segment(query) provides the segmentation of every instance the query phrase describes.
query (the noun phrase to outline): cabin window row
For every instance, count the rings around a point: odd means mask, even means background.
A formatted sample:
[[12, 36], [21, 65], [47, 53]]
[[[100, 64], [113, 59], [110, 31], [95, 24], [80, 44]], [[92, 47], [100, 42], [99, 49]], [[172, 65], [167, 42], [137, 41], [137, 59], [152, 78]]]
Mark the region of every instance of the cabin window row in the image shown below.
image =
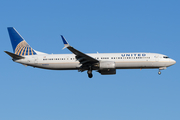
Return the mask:
[[[111, 57], [111, 59], [150, 59], [150, 57]], [[45, 58], [42, 60], [75, 60], [75, 58]], [[109, 59], [109, 57], [101, 57], [101, 59]], [[94, 59], [98, 59], [100, 58], [96, 58]]]
[[111, 57], [111, 59], [150, 59], [150, 57]]
[[[106, 57], [101, 57], [100, 59], [150, 59], [150, 57], [110, 57], [112, 58]], [[98, 57], [94, 59], [99, 59]]]
[[75, 60], [75, 58], [45, 58], [42, 60]]

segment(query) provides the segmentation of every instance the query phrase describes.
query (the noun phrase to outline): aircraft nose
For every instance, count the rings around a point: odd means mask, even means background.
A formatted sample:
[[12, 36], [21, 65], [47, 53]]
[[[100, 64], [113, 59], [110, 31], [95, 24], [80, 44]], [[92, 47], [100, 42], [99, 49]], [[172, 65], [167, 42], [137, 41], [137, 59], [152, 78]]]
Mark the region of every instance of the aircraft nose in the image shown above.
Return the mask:
[[171, 59], [172, 66], [173, 65], [177, 62], [175, 60]]
[[177, 63], [175, 62], [177, 61], [173, 60], [173, 64]]

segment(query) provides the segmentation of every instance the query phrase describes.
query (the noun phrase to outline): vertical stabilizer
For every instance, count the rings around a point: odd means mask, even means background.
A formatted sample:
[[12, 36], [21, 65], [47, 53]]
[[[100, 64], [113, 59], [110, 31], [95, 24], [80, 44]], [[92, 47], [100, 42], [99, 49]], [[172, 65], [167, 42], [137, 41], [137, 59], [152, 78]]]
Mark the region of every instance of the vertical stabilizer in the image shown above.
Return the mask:
[[16, 29], [12, 27], [8, 27], [7, 30], [8, 28], [8, 32], [11, 40], [12, 46], [14, 53], [21, 56], [30, 55], [36, 55], [35, 49], [34, 51], [24, 39], [16, 30]]

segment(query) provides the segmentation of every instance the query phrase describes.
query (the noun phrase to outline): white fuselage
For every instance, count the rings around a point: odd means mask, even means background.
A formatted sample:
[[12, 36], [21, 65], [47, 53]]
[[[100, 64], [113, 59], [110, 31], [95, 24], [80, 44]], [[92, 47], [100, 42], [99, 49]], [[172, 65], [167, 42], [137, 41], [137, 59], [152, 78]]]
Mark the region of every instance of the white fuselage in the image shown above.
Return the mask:
[[[165, 55], [154, 53], [99, 53], [95, 54], [86, 54], [100, 61], [113, 61], [115, 64], [115, 69], [144, 69], [153, 68], [166, 69], [166, 67], [168, 67], [176, 63], [174, 60], [167, 57], [165, 57]], [[35, 55], [23, 56], [25, 57], [24, 59], [16, 60], [14, 61], [25, 65], [41, 68], [56, 70], [77, 70], [79, 69], [81, 65], [79, 61], [77, 61], [74, 54], [42, 54], [40, 55]]]
[[13, 61], [20, 63], [26, 66], [30, 66], [39, 68], [55, 70], [77, 70], [81, 72], [86, 71], [87, 71], [88, 77], [91, 78], [93, 77], [92, 71], [95, 70], [101, 74], [102, 75], [111, 75], [116, 74], [116, 69], [145, 69], [158, 68], [159, 70], [158, 74], [160, 75], [161, 74], [160, 70], [165, 69], [170, 66], [176, 63], [176, 61], [164, 55], [155, 53], [102, 53], [90, 54], [86, 54], [78, 50], [71, 46], [70, 45], [64, 37], [65, 36], [61, 35], [62, 40], [64, 44], [64, 49], [66, 48], [74, 54], [47, 54], [40, 52], [37, 51], [32, 48], [16, 30], [16, 29], [12, 27], [8, 27], [8, 31], [14, 53], [9, 52], [5, 50], [5, 53], [12, 57]]

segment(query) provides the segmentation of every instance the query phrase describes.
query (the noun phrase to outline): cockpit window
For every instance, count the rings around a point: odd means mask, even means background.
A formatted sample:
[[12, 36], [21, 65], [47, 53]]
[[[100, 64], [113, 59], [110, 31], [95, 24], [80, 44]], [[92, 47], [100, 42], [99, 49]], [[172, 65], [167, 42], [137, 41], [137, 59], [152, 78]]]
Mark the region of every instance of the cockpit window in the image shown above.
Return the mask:
[[163, 58], [167, 58], [166, 59], [170, 57], [166, 56], [163, 56]]

